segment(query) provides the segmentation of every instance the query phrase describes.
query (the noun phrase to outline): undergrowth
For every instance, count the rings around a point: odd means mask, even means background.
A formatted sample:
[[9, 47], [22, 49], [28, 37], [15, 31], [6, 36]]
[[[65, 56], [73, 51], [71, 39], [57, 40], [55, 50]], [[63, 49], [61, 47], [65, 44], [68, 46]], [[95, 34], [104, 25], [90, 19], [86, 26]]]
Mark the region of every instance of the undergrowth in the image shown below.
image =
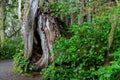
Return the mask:
[[[43, 80], [48, 80], [46, 79], [55, 80], [118, 80], [120, 77], [118, 73], [120, 73], [119, 59], [120, 55], [115, 55], [118, 54], [120, 49], [118, 51], [114, 50], [113, 49], [113, 53], [116, 53], [111, 55], [115, 57], [115, 58], [111, 63], [111, 65], [109, 66], [104, 66], [105, 62], [106, 55], [105, 55], [108, 50], [107, 45], [108, 38], [109, 32], [108, 32], [110, 24], [104, 24], [104, 20], [103, 22], [99, 23], [100, 26], [97, 24], [85, 23], [84, 24], [80, 26], [76, 25], [72, 25], [74, 26], [70, 28], [70, 32], [72, 32], [73, 33], [70, 39], [67, 39], [63, 37], [59, 37], [59, 39], [56, 43], [54, 47], [54, 53], [56, 56], [56, 58], [51, 65], [48, 66], [48, 68], [43, 69], [41, 73], [43, 76]], [[115, 46], [119, 46], [118, 44]], [[115, 43], [117, 39], [118, 40], [117, 38], [115, 41]], [[118, 29], [117, 31], [119, 31]], [[105, 25], [102, 25], [103, 24]], [[109, 27], [106, 27], [107, 26]]]
[[17, 50], [15, 51], [17, 51], [15, 55], [13, 56], [14, 60], [14, 71], [20, 74], [30, 73], [34, 71], [37, 71], [37, 68], [32, 64], [30, 60], [24, 57], [24, 51], [23, 47], [24, 49], [23, 41], [19, 44], [19, 48], [17, 48]]

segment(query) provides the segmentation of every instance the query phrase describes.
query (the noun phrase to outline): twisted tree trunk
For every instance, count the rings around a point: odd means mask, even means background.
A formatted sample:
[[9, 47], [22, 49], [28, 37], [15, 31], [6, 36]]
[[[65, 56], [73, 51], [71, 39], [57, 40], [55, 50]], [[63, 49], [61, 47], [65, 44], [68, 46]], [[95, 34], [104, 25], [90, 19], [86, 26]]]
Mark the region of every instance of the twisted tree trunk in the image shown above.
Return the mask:
[[39, 10], [38, 19], [38, 23], [36, 27], [37, 30], [35, 31], [37, 31], [40, 38], [40, 41], [36, 41], [39, 42], [41, 41], [41, 45], [38, 46], [41, 46], [42, 50], [42, 55], [40, 59], [35, 63], [38, 67], [47, 67], [47, 66], [50, 60], [51, 61], [53, 57], [53, 51], [52, 47], [54, 43], [54, 41], [58, 33], [58, 30], [57, 25], [52, 14], [50, 13], [49, 12], [49, 8], [46, 12], [46, 9], [42, 8], [44, 9], [39, 9], [38, 12]]

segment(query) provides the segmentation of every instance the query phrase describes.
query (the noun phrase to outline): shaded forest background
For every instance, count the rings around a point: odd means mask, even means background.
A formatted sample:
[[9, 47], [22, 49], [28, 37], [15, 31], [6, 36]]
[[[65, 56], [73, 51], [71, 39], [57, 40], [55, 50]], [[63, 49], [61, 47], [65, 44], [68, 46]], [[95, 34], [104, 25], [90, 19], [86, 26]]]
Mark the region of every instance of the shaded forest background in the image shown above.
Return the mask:
[[24, 28], [25, 18], [28, 18], [30, 8], [29, 4], [30, 0], [0, 0], [0, 60], [12, 58], [14, 58], [15, 66], [14, 68], [15, 72], [16, 72], [21, 74], [34, 72], [38, 71], [42, 75], [42, 79], [45, 80], [49, 79], [52, 80], [84, 80], [119, 80], [120, 78], [120, 40], [119, 42], [120, 37], [119, 32], [120, 34], [120, 22], [119, 18], [120, 10], [120, 2], [117, 0], [73, 0], [56, 0], [58, 1], [52, 0], [38, 0], [39, 2], [38, 8], [42, 8], [46, 10], [44, 14], [52, 14], [54, 18], [60, 33], [57, 36], [57, 38], [54, 43], [53, 48], [53, 52], [54, 56], [53, 60], [49, 63], [42, 69], [35, 65], [34, 60], [34, 59], [36, 60], [37, 58], [41, 56], [37, 54], [33, 55], [32, 54], [33, 58], [29, 60], [26, 56], [25, 48], [25, 40], [23, 36], [24, 36], [25, 32]]

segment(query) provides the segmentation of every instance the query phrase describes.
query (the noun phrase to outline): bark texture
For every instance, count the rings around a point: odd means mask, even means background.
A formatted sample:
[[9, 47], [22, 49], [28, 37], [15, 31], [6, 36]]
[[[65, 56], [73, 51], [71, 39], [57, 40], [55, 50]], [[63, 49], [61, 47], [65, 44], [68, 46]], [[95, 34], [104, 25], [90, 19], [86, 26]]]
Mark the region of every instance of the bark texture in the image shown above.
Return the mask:
[[56, 22], [53, 14], [51, 13], [49, 8], [47, 7], [43, 8], [39, 8], [38, 5], [39, 4], [38, 0], [26, 0], [25, 9], [24, 7], [23, 19], [24, 17], [23, 22], [24, 33], [25, 53], [25, 57], [29, 59], [39, 68], [40, 68], [40, 69], [48, 66], [49, 62], [51, 62], [52, 59], [54, 55], [53, 54], [53, 49], [52, 47], [54, 43], [54, 41], [56, 38], [59, 32], [58, 31], [57, 23]]
[[34, 25], [35, 23], [34, 22], [38, 7], [38, 0], [28, 0], [30, 1], [27, 0], [26, 3], [24, 11], [25, 12], [24, 15], [24, 22], [23, 20], [24, 24], [23, 22], [24, 34], [25, 48], [25, 57], [30, 58], [32, 55], [33, 44], [34, 30]]
[[47, 67], [47, 66], [50, 60], [51, 61], [53, 57], [53, 48], [52, 47], [55, 39], [56, 39], [58, 32], [57, 24], [56, 23], [54, 19], [54, 17], [49, 11], [49, 9], [43, 9], [45, 8], [37, 10], [39, 11], [38, 16], [39, 14], [38, 19], [38, 26], [36, 26], [36, 28], [40, 38], [42, 51], [42, 55], [40, 59], [35, 63], [38, 67]]

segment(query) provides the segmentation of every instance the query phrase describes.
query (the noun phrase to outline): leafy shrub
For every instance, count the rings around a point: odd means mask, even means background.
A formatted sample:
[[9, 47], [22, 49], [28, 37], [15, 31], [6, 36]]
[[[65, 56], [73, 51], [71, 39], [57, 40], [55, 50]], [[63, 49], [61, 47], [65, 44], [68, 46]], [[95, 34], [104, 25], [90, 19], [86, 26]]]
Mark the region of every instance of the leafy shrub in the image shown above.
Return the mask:
[[[119, 47], [120, 49], [120, 40], [119, 42], [120, 37], [119, 32], [120, 34], [120, 25], [118, 17], [120, 12], [119, 12], [120, 7], [119, 3], [118, 6], [110, 6], [107, 2], [107, 4], [101, 0], [96, 0], [98, 1], [91, 1], [90, 5], [96, 5], [93, 9], [90, 10], [90, 14], [92, 14], [93, 19], [91, 23], [87, 22], [84, 22], [80, 24], [81, 26], [74, 25], [70, 30], [71, 33], [73, 33], [70, 39], [67, 39], [63, 37], [60, 37], [58, 41], [57, 40], [54, 48], [54, 52], [56, 56], [56, 58], [53, 62], [53, 63], [48, 66], [48, 68], [42, 70], [41, 74], [43, 75], [43, 79], [47, 80], [119, 80], [120, 69], [119, 64], [120, 66], [119, 60], [120, 55], [118, 55], [120, 52], [120, 50], [116, 51]], [[117, 28], [114, 37], [114, 39], [112, 47], [112, 52], [115, 53], [111, 56], [114, 56], [114, 59], [109, 66], [104, 66], [105, 62], [106, 54], [108, 51], [108, 40], [110, 31], [113, 26], [116, 18], [118, 21]], [[72, 13], [71, 11], [73, 11], [73, 13], [78, 11], [83, 8], [80, 6], [69, 8], [69, 10], [66, 10], [71, 2], [70, 3], [66, 2], [64, 3], [53, 3], [52, 5], [51, 3], [53, 12], [55, 12], [56, 16], [61, 15], [61, 14], [68, 15]], [[89, 3], [88, 1], [88, 8], [86, 3], [85, 10], [87, 12], [89, 9]], [[84, 13], [82, 14], [78, 14], [78, 17], [82, 15], [83, 18]], [[88, 14], [85, 14], [88, 16], [89, 12]], [[105, 8], [110, 8], [108, 9]]]
[[94, 72], [94, 74], [98, 76], [98, 80], [119, 80], [120, 78], [120, 56], [119, 52], [120, 54], [120, 49], [117, 50], [117, 51], [112, 54], [109, 55], [114, 57], [114, 59], [111, 63], [111, 65], [102, 67], [99, 68], [99, 70]]
[[20, 74], [33, 71], [37, 70], [37, 68], [31, 64], [31, 63], [28, 59], [24, 57], [23, 52], [21, 49], [20, 52], [14, 55], [14, 64], [15, 62], [14, 68], [15, 72], [20, 73]]
[[[54, 48], [55, 52], [54, 52], [57, 56], [55, 60], [53, 62], [47, 69], [43, 69], [41, 73], [43, 74], [43, 79], [58, 80], [81, 80], [92, 79], [92, 80], [96, 79], [96, 75], [93, 73], [100, 68], [99, 67], [103, 65], [104, 63], [104, 55], [107, 50], [107, 37], [108, 33], [103, 33], [102, 31], [104, 30], [106, 32], [105, 30], [107, 30], [104, 26], [100, 27], [94, 27], [96, 26], [89, 23], [84, 23], [83, 25], [79, 27], [76, 25], [73, 26], [70, 30], [73, 34], [71, 38], [69, 39], [68, 39], [61, 37], [60, 38], [56, 43]], [[104, 28], [106, 29], [103, 29]]]
[[[43, 79], [48, 80], [46, 79], [55, 80], [119, 80], [120, 78], [120, 66], [119, 68], [120, 63], [119, 58], [120, 60], [120, 54], [119, 56], [120, 50], [116, 51], [119, 47], [120, 49], [120, 40], [119, 42], [120, 37], [119, 33], [120, 33], [120, 27], [119, 19], [116, 20], [118, 20], [118, 24], [115, 26], [117, 26], [116, 31], [114, 35], [114, 40], [112, 46], [111, 52], [115, 54], [111, 55], [115, 57], [109, 66], [105, 66], [105, 61], [106, 55], [108, 51], [108, 40], [110, 31], [113, 26], [115, 19], [113, 18], [118, 18], [120, 9], [119, 11], [120, 6], [113, 6], [106, 10], [105, 5], [107, 8], [106, 4], [104, 4], [95, 9], [95, 13], [97, 9], [98, 11], [99, 9], [100, 14], [96, 13], [92, 15], [94, 15], [93, 18], [94, 18], [93, 22], [89, 23], [90, 22], [85, 22], [81, 23], [81, 26], [75, 25], [74, 26], [70, 28], [70, 32], [73, 33], [70, 39], [67, 39], [63, 37], [60, 37], [58, 41], [57, 40], [54, 48], [54, 52], [56, 56], [56, 58], [51, 65], [48, 66], [48, 68], [42, 70], [41, 74], [43, 75]], [[57, 13], [58, 10], [61, 11], [60, 14], [62, 11], [66, 12], [62, 14], [67, 14], [71, 13], [69, 10], [65, 11], [63, 11], [69, 8], [64, 9], [64, 7], [68, 7], [65, 5], [66, 6], [57, 5], [59, 6], [53, 5], [56, 7], [53, 7], [53, 11], [56, 11], [57, 16], [58, 14], [59, 16], [59, 12]], [[66, 4], [70, 4], [68, 3], [59, 3], [63, 5]], [[76, 11], [80, 8], [76, 9]]]
[[24, 55], [24, 51], [23, 47], [24, 49], [23, 45], [23, 41], [22, 41], [19, 46], [20, 47], [16, 49], [18, 50], [15, 51], [17, 51], [13, 58], [14, 58], [14, 71], [21, 74], [24, 73], [35, 71], [38, 69], [34, 66], [32, 64], [29, 59], [25, 58]]
[[[1, 47], [0, 47], [0, 59], [9, 59], [9, 58], [12, 58], [13, 56], [16, 53], [16, 50], [18, 49], [20, 44], [19, 44], [21, 42], [21, 40], [18, 41], [14, 41], [10, 39], [7, 39], [5, 40], [1, 43]], [[18, 45], [17, 45], [18, 44]]]
[[[50, 4], [52, 12], [54, 12], [55, 16], [60, 16], [61, 14], [65, 16], [67, 15], [68, 16], [72, 13], [78, 12], [81, 8], [81, 6], [80, 5], [74, 6], [73, 4], [79, 3], [79, 1], [73, 0], [69, 1], [71, 0], [67, 0], [62, 2], [61, 1], [55, 2], [51, 2]], [[70, 6], [71, 6], [71, 7], [70, 8]]]
[[24, 48], [23, 43], [24, 45], [23, 40], [21, 40], [15, 41], [10, 39], [6, 39], [6, 41], [5, 39], [3, 43], [2, 41], [2, 46], [0, 48], [0, 56], [1, 54], [0, 59], [7, 59], [15, 57], [14, 58], [14, 68], [15, 72], [22, 73], [29, 72], [37, 70], [37, 68], [31, 64], [31, 63], [28, 59], [24, 57]]

